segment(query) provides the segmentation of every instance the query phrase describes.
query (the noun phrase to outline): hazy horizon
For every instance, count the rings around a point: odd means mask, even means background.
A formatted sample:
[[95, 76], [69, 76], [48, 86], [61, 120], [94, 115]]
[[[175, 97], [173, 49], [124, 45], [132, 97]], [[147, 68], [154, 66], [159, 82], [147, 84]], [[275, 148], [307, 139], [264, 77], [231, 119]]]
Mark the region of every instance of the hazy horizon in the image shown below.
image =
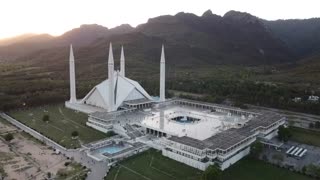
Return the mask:
[[99, 0], [74, 0], [66, 1], [58, 0], [54, 1], [42, 0], [32, 0], [26, 1], [13, 0], [0, 2], [0, 14], [2, 26], [0, 30], [0, 39], [4, 39], [26, 34], [49, 34], [55, 36], [60, 35], [67, 31], [85, 24], [98, 24], [106, 27], [111, 28], [124, 24], [129, 24], [134, 27], [142, 23], [146, 23], [148, 19], [162, 15], [174, 15], [180, 12], [186, 12], [195, 14], [201, 16], [205, 11], [209, 9], [215, 14], [222, 16], [228, 11], [233, 10], [249, 13], [263, 19], [269, 20], [286, 19], [304, 19], [320, 17], [320, 11], [317, 9], [320, 5], [316, 0], [310, 0], [306, 2], [285, 0], [280, 2], [275, 0], [263, 1], [245, 0], [241, 1], [227, 0], [222, 2], [214, 0], [184, 1], [168, 1], [170, 0], [154, 1], [140, 0], [134, 1], [124, 0], [120, 2], [107, 2]]

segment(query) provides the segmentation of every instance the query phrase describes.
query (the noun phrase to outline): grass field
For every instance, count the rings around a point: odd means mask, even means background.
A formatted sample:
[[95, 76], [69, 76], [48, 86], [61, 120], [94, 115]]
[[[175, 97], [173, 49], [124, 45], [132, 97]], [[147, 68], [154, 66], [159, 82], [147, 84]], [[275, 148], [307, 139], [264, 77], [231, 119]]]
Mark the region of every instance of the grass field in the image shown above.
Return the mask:
[[320, 147], [320, 132], [318, 131], [309, 130], [300, 128], [292, 127], [291, 128], [292, 136], [292, 140], [297, 142], [311, 145]]
[[276, 167], [259, 160], [255, 160], [247, 158], [241, 160], [223, 172], [223, 175], [222, 180], [311, 180], [312, 178], [299, 174], [290, 171], [285, 169]]
[[132, 157], [122, 162], [118, 166], [113, 168], [107, 176], [107, 180], [141, 180], [145, 179], [160, 180], [185, 179], [186, 180], [199, 180], [202, 172], [198, 170], [173, 160], [166, 157], [162, 156], [161, 152], [156, 152], [158, 151], [152, 149], [147, 151], [146, 152]]
[[[55, 105], [46, 106], [25, 110], [13, 111], [8, 113], [13, 117], [23, 123], [43, 134], [62, 145], [68, 148], [77, 148], [86, 143], [105, 138], [108, 136], [104, 133], [100, 132], [89, 127], [85, 124], [87, 120], [87, 115], [82, 113], [78, 112], [65, 108], [63, 104]], [[79, 131], [79, 138], [74, 140], [70, 134], [74, 131]], [[42, 118], [45, 114], [49, 115], [50, 119], [48, 123], [43, 121]]]
[[[200, 180], [202, 172], [198, 170], [165, 157], [155, 150], [150, 150], [146, 152], [130, 158], [122, 162], [117, 166], [111, 169], [106, 179], [109, 180], [141, 180], [145, 179], [158, 180], [169, 180], [173, 179], [186, 180]], [[311, 178], [280, 168], [273, 166], [262, 161], [245, 158], [229, 168], [223, 172], [222, 180], [311, 180]]]

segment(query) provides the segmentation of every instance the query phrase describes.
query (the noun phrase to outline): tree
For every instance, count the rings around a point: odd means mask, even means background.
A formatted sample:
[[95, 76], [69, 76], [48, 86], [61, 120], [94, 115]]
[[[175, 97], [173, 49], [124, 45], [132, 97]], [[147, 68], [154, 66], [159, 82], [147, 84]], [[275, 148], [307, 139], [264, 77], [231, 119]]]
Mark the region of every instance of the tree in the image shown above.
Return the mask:
[[268, 158], [266, 154], [265, 153], [262, 157], [263, 161], [268, 162]]
[[289, 122], [289, 127], [294, 126], [295, 122], [293, 121], [289, 121], [288, 124]]
[[310, 174], [316, 177], [320, 177], [320, 167], [317, 166], [313, 164], [311, 164], [307, 166], [307, 170], [308, 174]]
[[309, 128], [311, 129], [315, 127], [314, 123], [310, 122], [312, 123], [309, 123]]
[[259, 157], [263, 150], [263, 146], [261, 142], [257, 141], [256, 141], [251, 145], [250, 150], [250, 156], [254, 158], [259, 158]]
[[106, 134], [107, 137], [110, 137], [115, 135], [117, 134], [113, 131], [108, 131]]
[[320, 128], [320, 121], [316, 121], [318, 122], [315, 122], [315, 126], [314, 127], [318, 129]]
[[211, 165], [207, 167], [207, 168], [203, 173], [201, 179], [204, 180], [217, 180], [221, 179], [222, 172], [219, 167], [215, 164], [216, 165]]
[[51, 172], [47, 172], [47, 177], [50, 179], [52, 175]]
[[305, 174], [306, 174], [307, 168], [307, 166], [303, 166], [301, 170], [302, 173]]
[[45, 114], [44, 116], [43, 114], [42, 120], [45, 122], [49, 122], [50, 118], [51, 117], [47, 114]]
[[248, 106], [242, 103], [243, 102], [236, 101], [234, 104], [235, 107], [238, 107], [242, 109], [248, 109]]
[[78, 131], [74, 131], [71, 133], [72, 137], [76, 137], [80, 135], [79, 134]]
[[290, 139], [292, 135], [290, 129], [285, 127], [282, 125], [280, 127], [279, 125], [278, 132], [278, 139], [282, 141], [286, 142]]
[[10, 133], [9, 133], [5, 135], [4, 138], [5, 140], [9, 142], [14, 139], [13, 135]]
[[277, 161], [277, 162], [279, 165], [282, 161], [283, 163], [284, 158], [282, 154], [274, 154], [272, 157], [272, 159]]

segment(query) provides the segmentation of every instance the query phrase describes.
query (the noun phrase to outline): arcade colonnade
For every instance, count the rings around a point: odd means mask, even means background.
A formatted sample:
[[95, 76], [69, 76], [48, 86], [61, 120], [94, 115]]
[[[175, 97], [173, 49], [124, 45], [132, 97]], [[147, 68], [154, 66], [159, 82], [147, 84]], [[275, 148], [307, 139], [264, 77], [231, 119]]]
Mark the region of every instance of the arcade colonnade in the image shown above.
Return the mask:
[[166, 133], [156, 130], [148, 128], [146, 128], [146, 133], [149, 134], [154, 135], [158, 137], [167, 137], [167, 133]]

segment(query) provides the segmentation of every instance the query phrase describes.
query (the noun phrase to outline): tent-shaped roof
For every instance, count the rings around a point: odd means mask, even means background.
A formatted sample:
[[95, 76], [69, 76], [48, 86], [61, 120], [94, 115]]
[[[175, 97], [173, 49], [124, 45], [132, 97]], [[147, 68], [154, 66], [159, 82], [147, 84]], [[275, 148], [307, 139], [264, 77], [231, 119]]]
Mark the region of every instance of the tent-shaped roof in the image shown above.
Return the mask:
[[[114, 77], [114, 86], [115, 96], [114, 94], [115, 109], [116, 109], [123, 104], [123, 102], [132, 100], [143, 99], [152, 100], [152, 99], [149, 94], [145, 91], [139, 83], [123, 76], [118, 72], [115, 72]], [[81, 103], [82, 103], [99, 107], [106, 109], [108, 109], [109, 100], [108, 99], [109, 87], [108, 89], [109, 81], [110, 80], [105, 80], [99, 84], [94, 87], [81, 101]]]

